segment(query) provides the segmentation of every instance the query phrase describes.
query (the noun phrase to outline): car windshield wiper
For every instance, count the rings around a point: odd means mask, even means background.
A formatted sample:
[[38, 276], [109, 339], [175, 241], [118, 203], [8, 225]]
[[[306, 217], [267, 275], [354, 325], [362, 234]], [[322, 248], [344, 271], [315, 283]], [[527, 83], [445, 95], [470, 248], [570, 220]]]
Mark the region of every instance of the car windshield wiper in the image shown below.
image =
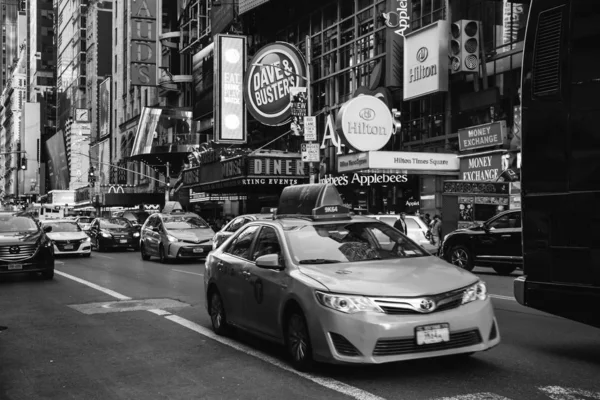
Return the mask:
[[301, 260], [300, 259], [299, 264], [328, 264], [339, 263], [342, 261], [330, 259], [307, 259], [305, 260]]

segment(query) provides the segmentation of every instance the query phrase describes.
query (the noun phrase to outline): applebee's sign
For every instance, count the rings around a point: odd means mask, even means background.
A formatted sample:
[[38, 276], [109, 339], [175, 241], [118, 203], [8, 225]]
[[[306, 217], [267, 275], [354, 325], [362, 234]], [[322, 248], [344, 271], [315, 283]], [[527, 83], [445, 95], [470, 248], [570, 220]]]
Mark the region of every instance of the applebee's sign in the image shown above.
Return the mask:
[[396, 0], [397, 7], [395, 11], [384, 13], [382, 15], [384, 18], [386, 26], [390, 28], [396, 28], [395, 33], [403, 37], [405, 32], [409, 27], [409, 4], [408, 0]]
[[290, 88], [304, 86], [304, 76], [306, 76], [306, 63], [299, 51], [293, 46], [284, 42], [276, 42], [260, 49], [252, 60], [245, 76], [245, 88], [244, 95], [247, 109], [255, 119], [265, 125], [276, 126], [283, 125], [291, 116]]

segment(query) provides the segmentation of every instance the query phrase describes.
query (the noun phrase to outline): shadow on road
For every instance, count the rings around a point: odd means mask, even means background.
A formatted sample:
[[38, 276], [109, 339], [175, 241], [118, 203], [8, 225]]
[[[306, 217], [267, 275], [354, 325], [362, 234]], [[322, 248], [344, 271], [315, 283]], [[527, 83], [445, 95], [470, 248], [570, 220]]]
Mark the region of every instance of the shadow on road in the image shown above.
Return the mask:
[[571, 359], [575, 361], [581, 361], [590, 363], [595, 365], [600, 366], [600, 348], [598, 348], [597, 342], [593, 342], [585, 343], [579, 342], [575, 344], [562, 343], [555, 345], [532, 345], [541, 352], [549, 354], [553, 354], [557, 356]]

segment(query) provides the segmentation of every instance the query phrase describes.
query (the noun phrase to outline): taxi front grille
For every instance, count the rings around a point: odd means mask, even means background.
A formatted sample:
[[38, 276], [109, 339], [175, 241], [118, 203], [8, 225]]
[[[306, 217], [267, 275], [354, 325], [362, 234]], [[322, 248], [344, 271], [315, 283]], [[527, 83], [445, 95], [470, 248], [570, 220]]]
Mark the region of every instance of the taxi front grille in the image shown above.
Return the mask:
[[9, 261], [18, 261], [25, 260], [32, 257], [36, 252], [38, 248], [37, 244], [22, 244], [20, 245], [14, 245], [0, 246], [0, 260]]
[[432, 344], [417, 345], [415, 337], [396, 339], [379, 339], [377, 342], [373, 352], [373, 356], [390, 356], [446, 350], [472, 346], [482, 343], [482, 339], [479, 330], [475, 329], [466, 331], [450, 333], [450, 341]]
[[[395, 315], [405, 315], [428, 314], [445, 311], [457, 308], [462, 305], [463, 296], [467, 288], [460, 289], [435, 295], [419, 297], [391, 297], [371, 298], [385, 313]], [[421, 305], [424, 304], [429, 304], [429, 308], [424, 309]]]
[[343, 336], [336, 333], [330, 332], [329, 334], [333, 344], [337, 352], [342, 355], [349, 356], [359, 356], [360, 352]]
[[[422, 314], [422, 312], [413, 309], [395, 308], [396, 307], [381, 306], [381, 308], [385, 313], [393, 315], [407, 315]], [[441, 305], [431, 312], [429, 314], [438, 312], [445, 311], [457, 308], [462, 305], [462, 297], [452, 301]]]

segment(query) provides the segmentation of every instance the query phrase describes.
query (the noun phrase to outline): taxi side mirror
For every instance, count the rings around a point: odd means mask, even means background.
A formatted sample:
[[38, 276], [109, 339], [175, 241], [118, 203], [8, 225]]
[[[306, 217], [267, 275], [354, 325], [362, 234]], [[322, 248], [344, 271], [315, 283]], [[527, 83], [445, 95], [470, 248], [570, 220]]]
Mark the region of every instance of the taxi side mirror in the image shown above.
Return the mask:
[[270, 254], [261, 256], [256, 259], [256, 266], [267, 269], [282, 270], [283, 268], [279, 261], [279, 254]]
[[43, 229], [44, 232], [47, 233], [51, 232], [52, 230], [52, 226], [45, 226]]

